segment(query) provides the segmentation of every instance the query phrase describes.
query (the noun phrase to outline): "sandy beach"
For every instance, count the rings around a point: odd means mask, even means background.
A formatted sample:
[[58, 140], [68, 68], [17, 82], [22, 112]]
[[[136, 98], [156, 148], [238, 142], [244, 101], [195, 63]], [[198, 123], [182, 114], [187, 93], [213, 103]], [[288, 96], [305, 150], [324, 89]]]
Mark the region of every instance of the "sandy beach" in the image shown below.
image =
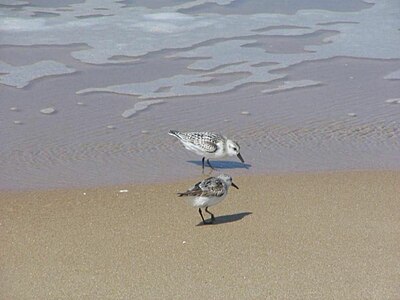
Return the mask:
[[211, 210], [217, 216], [215, 225], [201, 225], [198, 212], [176, 196], [176, 192], [185, 190], [201, 177], [171, 184], [119, 186], [95, 189], [18, 192], [1, 192], [0, 211], [0, 299], [9, 299], [247, 299], [400, 299], [400, 212], [398, 208], [400, 189], [400, 173], [387, 171], [354, 171], [328, 173], [251, 176], [233, 178], [241, 190], [231, 190], [226, 200]]

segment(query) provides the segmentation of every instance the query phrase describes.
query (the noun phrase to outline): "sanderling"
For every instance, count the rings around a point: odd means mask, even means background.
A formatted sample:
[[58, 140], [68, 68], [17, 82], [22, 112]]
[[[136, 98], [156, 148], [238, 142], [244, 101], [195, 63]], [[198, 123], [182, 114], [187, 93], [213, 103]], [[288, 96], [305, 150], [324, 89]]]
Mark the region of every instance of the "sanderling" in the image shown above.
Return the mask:
[[[215, 218], [213, 214], [209, 210], [208, 212], [208, 207], [215, 205], [222, 201], [227, 195], [229, 186], [233, 185], [232, 186], [238, 189], [240, 189], [232, 182], [232, 178], [228, 175], [222, 174], [217, 177], [210, 177], [201, 181], [197, 183], [187, 191], [182, 193], [178, 193], [179, 197], [185, 196], [189, 196], [189, 203], [194, 207], [198, 207], [198, 210], [204, 224], [210, 224], [214, 222]], [[205, 211], [211, 215], [211, 222], [206, 222], [203, 216], [201, 208], [205, 208]]]
[[207, 157], [207, 162], [211, 169], [215, 169], [211, 165], [209, 159], [212, 158], [219, 158], [227, 156], [231, 156], [236, 155], [244, 164], [244, 160], [240, 153], [240, 147], [238, 143], [226, 138], [226, 137], [216, 133], [206, 132], [181, 132], [174, 130], [170, 130], [169, 134], [178, 138], [182, 143], [186, 149], [191, 151], [199, 155], [203, 156], [202, 161], [202, 167], [204, 172], [204, 161]]

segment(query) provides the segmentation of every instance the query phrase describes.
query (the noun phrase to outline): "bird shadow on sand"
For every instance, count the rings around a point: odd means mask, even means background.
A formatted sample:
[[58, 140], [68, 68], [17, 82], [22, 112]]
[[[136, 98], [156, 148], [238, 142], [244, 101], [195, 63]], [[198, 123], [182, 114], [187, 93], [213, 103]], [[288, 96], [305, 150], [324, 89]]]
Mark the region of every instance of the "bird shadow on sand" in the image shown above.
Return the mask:
[[[235, 161], [232, 161], [210, 160], [211, 165], [216, 169], [249, 169], [251, 166], [251, 164], [243, 163]], [[202, 161], [189, 160], [188, 162], [197, 165], [201, 167], [202, 165]], [[209, 168], [208, 164], [206, 162], [205, 164], [206, 168]]]
[[[238, 221], [247, 216], [253, 213], [251, 212], [244, 212], [235, 214], [228, 215], [224, 215], [215, 217], [215, 219], [213, 223], [207, 224], [203, 224], [203, 222], [198, 223], [196, 226], [197, 226], [216, 225], [221, 224], [229, 223]], [[208, 222], [211, 220], [209, 219], [205, 221]]]

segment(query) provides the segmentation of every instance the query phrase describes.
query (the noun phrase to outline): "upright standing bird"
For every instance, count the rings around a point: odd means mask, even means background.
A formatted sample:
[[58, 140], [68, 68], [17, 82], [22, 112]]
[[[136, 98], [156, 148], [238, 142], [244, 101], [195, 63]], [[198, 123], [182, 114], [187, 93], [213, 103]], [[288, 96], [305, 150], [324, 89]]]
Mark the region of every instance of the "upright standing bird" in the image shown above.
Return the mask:
[[211, 169], [215, 169], [211, 165], [209, 159], [212, 158], [219, 158], [227, 156], [232, 156], [236, 155], [240, 159], [243, 164], [244, 160], [240, 153], [240, 147], [238, 143], [229, 139], [222, 135], [217, 133], [205, 132], [181, 132], [174, 130], [170, 130], [169, 134], [179, 139], [187, 150], [191, 151], [199, 155], [203, 156], [202, 161], [202, 167], [204, 173], [204, 164], [205, 158], [207, 158], [207, 162]]
[[[226, 196], [228, 192], [228, 189], [231, 185], [237, 189], [239, 189], [237, 185], [232, 182], [232, 177], [226, 174], [222, 174], [217, 177], [210, 177], [201, 181], [197, 183], [187, 191], [182, 193], [178, 193], [179, 197], [185, 196], [189, 196], [189, 203], [194, 207], [198, 207], [198, 210], [204, 224], [210, 224], [214, 222], [215, 218], [213, 214], [208, 210], [208, 207], [215, 205], [222, 201]], [[207, 222], [205, 220], [202, 213], [202, 208], [204, 208], [207, 213], [211, 215], [211, 221]]]

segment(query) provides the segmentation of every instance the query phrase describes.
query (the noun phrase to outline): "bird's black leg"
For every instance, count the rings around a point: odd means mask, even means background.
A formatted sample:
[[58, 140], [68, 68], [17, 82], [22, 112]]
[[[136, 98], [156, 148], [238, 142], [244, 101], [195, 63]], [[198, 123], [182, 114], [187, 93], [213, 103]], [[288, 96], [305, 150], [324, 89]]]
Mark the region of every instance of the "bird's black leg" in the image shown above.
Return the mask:
[[203, 157], [202, 160], [202, 171], [204, 174], [205, 162], [205, 157]]
[[211, 223], [213, 223], [215, 219], [214, 215], [208, 210], [208, 207], [206, 207], [205, 210], [207, 213], [211, 215]]
[[[212, 214], [211, 213], [212, 217], [212, 218], [210, 222], [206, 222], [203, 216], [201, 208], [199, 208], [199, 213], [203, 221], [204, 226], [205, 225], [214, 223], [213, 222], [214, 218]], [[207, 209], [206, 207], [206, 211], [209, 213]]]
[[202, 219], [204, 225], [205, 224], [206, 224], [205, 220], [202, 213], [201, 208], [199, 208], [199, 213]]
[[214, 166], [213, 168], [212, 165], [210, 163], [209, 159], [207, 159], [207, 162], [209, 166], [212, 170], [215, 170]]

